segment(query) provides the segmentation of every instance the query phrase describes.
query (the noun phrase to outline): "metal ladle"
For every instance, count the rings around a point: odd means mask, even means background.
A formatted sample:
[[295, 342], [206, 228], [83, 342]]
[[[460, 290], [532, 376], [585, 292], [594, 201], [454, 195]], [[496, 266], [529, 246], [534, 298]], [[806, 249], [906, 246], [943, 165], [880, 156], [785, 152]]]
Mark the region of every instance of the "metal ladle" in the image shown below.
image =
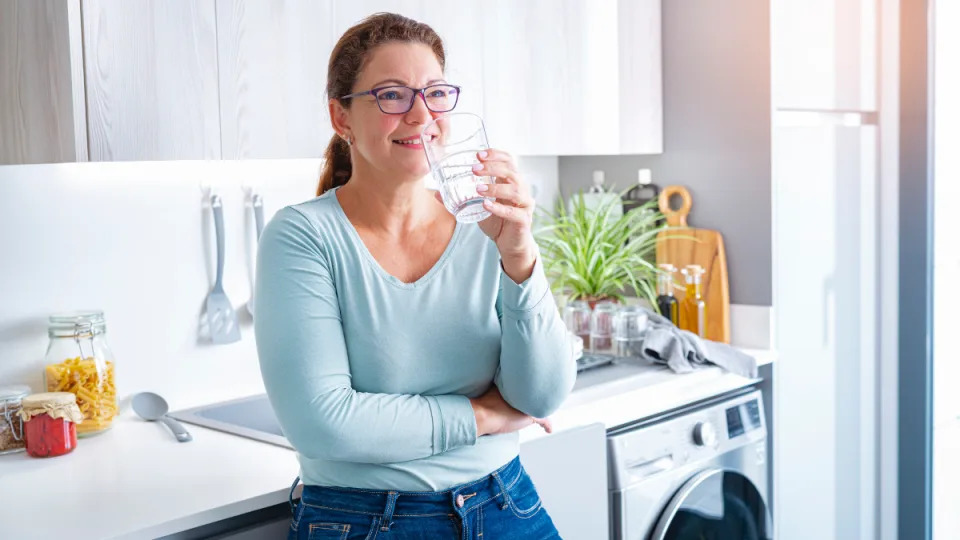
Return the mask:
[[132, 406], [134, 411], [142, 418], [148, 421], [162, 421], [173, 432], [178, 442], [189, 442], [193, 438], [180, 422], [167, 415], [169, 407], [166, 401], [160, 395], [150, 392], [142, 392], [135, 395], [132, 400]]

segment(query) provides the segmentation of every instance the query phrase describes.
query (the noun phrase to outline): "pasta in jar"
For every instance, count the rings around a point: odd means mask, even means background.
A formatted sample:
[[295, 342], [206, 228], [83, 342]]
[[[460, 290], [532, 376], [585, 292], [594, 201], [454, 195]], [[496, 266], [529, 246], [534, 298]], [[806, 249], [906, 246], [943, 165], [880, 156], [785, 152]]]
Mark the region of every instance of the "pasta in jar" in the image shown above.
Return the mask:
[[83, 415], [83, 422], [77, 425], [77, 433], [82, 434], [101, 431], [110, 427], [117, 411], [114, 365], [112, 361], [104, 361], [102, 366], [97, 366], [97, 359], [74, 357], [57, 364], [48, 365], [45, 370], [46, 388], [47, 392], [70, 392], [75, 394], [78, 407]]
[[111, 427], [117, 412], [117, 399], [115, 361], [106, 341], [106, 325], [101, 311], [71, 313], [51, 316], [49, 330], [50, 344], [47, 351], [44, 370], [45, 387], [47, 392], [69, 392], [75, 395], [77, 405], [84, 420], [76, 425], [78, 437], [101, 432]]

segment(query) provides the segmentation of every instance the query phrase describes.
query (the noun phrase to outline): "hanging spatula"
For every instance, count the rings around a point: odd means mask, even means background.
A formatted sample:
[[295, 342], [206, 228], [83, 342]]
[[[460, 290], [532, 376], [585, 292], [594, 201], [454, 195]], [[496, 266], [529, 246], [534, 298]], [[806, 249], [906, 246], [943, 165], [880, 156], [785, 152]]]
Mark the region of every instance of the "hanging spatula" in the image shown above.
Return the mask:
[[224, 231], [222, 202], [219, 196], [214, 194], [211, 198], [211, 206], [214, 218], [216, 235], [217, 259], [216, 281], [206, 300], [206, 318], [208, 322], [211, 341], [215, 344], [226, 344], [240, 340], [240, 332], [236, 313], [225, 293], [222, 282], [224, 263]]
[[[257, 245], [259, 245], [259, 239], [262, 233], [264, 225], [263, 206], [263, 200], [261, 195], [255, 193], [252, 197], [252, 206], [254, 213], [256, 232], [256, 237]], [[250, 298], [247, 303], [247, 310], [251, 316], [254, 316], [254, 287], [251, 287], [251, 293]]]

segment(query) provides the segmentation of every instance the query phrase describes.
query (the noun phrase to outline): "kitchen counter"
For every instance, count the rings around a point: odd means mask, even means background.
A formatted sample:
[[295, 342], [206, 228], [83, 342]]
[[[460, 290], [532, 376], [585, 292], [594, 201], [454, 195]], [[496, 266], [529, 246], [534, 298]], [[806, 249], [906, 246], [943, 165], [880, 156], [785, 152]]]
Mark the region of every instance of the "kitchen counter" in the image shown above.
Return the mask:
[[[65, 456], [47, 459], [30, 458], [23, 453], [0, 456], [0, 538], [152, 538], [190, 529], [285, 502], [290, 485], [299, 472], [295, 454], [288, 449], [189, 424], [194, 441], [178, 444], [162, 424], [144, 422], [127, 409], [108, 432], [80, 440], [77, 450]], [[615, 365], [580, 373], [573, 393], [552, 419], [555, 432], [600, 421], [609, 428], [755, 383], [756, 381], [725, 372], [717, 367], [703, 368], [689, 374], [677, 375], [665, 368], [637, 361], [622, 361]], [[763, 365], [775, 360], [775, 352], [746, 349]], [[521, 432], [521, 443], [545, 436], [535, 425]]]

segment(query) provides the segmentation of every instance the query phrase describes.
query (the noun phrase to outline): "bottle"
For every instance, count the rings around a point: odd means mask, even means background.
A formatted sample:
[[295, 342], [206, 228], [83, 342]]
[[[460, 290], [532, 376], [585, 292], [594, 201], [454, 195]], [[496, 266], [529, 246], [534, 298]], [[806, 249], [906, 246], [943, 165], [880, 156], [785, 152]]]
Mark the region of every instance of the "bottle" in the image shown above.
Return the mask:
[[660, 271], [658, 274], [658, 289], [657, 306], [659, 311], [662, 316], [670, 320], [675, 326], [679, 326], [679, 304], [674, 294], [674, 275], [676, 268], [670, 264], [659, 264]]
[[[623, 214], [623, 206], [622, 201], [618, 195], [609, 191], [604, 187], [605, 175], [602, 170], [597, 170], [592, 172], [592, 185], [582, 196], [585, 209], [589, 212], [593, 212], [610, 207], [607, 222], [612, 223], [618, 220]], [[576, 198], [576, 196], [570, 199], [570, 213], [574, 213], [573, 208]]]
[[637, 185], [630, 189], [623, 197], [623, 201], [624, 213], [637, 208], [653, 200], [658, 200], [660, 188], [652, 182], [652, 178], [650, 169], [638, 169]]
[[681, 271], [686, 278], [686, 296], [680, 304], [680, 328], [691, 332], [705, 339], [706, 329], [706, 303], [702, 295], [701, 285], [704, 268], [698, 265], [688, 265]]

